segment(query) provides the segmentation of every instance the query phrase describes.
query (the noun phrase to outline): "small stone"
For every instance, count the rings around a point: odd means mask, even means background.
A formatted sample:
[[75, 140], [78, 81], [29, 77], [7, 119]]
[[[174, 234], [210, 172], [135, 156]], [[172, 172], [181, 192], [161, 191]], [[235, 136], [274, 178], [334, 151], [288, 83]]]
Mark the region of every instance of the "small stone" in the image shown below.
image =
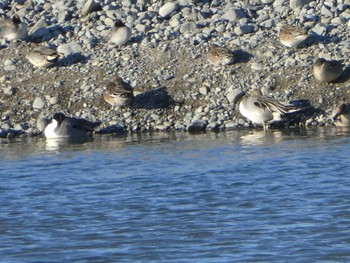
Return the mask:
[[271, 28], [276, 26], [278, 22], [278, 19], [274, 18], [270, 19], [264, 21], [260, 23], [260, 27], [261, 26], [265, 28]]
[[169, 2], [165, 4], [159, 9], [159, 15], [164, 18], [167, 18], [171, 16], [171, 14], [178, 10], [178, 4], [171, 2]]
[[200, 94], [201, 94], [205, 96], [208, 94], [208, 88], [204, 86], [202, 86], [202, 88], [201, 86], [199, 90]]
[[51, 103], [49, 104], [55, 105], [59, 103], [59, 97], [58, 96], [54, 96], [52, 97], [51, 97], [49, 101]]
[[11, 87], [6, 87], [2, 89], [4, 93], [5, 94], [11, 96], [14, 94], [15, 94], [16, 90], [15, 88]]
[[32, 39], [39, 39], [43, 37], [45, 35], [49, 34], [49, 32], [48, 25], [44, 19], [45, 18], [41, 18], [29, 31], [28, 33]]
[[226, 97], [229, 102], [229, 103], [234, 105], [244, 94], [244, 93], [241, 89], [237, 88], [230, 88], [226, 96]]
[[242, 18], [245, 18], [246, 16], [245, 11], [244, 13], [243, 9], [240, 9], [232, 7], [221, 17], [224, 19], [228, 20], [232, 22], [233, 21], [237, 21]]
[[94, 0], [88, 0], [83, 7], [81, 12], [82, 16], [85, 16], [93, 12], [97, 11], [102, 10], [102, 8], [100, 4], [95, 2]]
[[200, 132], [204, 131], [207, 125], [207, 123], [205, 121], [201, 120], [196, 120], [190, 124], [187, 129], [189, 131], [187, 132], [193, 133]]
[[44, 100], [40, 97], [38, 97], [34, 100], [33, 104], [33, 108], [36, 109], [40, 109], [44, 108], [45, 104]]
[[218, 130], [219, 126], [218, 123], [214, 122], [210, 122], [206, 127], [206, 130], [213, 131]]
[[316, 34], [321, 36], [326, 34], [327, 30], [325, 26], [318, 24], [312, 29], [312, 33], [313, 32]]
[[180, 33], [184, 34], [187, 33], [196, 33], [197, 31], [197, 26], [195, 22], [185, 22], [180, 28]]
[[75, 42], [70, 42], [72, 43], [63, 44], [59, 46], [58, 45], [57, 52], [62, 53], [65, 55], [73, 54], [76, 53], [80, 53], [82, 52], [82, 48], [81, 45]]
[[299, 7], [303, 7], [303, 6], [308, 4], [313, 0], [290, 0], [290, 8], [294, 9], [293, 10]]
[[40, 132], [43, 132], [48, 124], [48, 121], [46, 117], [40, 116], [42, 117], [39, 117], [36, 124], [37, 128]]
[[262, 70], [262, 66], [258, 63], [257, 62], [253, 62], [251, 65], [251, 69], [257, 71], [258, 71]]

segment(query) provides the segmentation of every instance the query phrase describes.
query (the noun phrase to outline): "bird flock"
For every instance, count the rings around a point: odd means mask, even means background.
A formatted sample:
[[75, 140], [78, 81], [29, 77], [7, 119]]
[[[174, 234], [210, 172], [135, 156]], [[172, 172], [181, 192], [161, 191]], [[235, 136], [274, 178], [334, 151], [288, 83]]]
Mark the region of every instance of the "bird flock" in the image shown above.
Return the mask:
[[[239, 112], [246, 118], [252, 122], [263, 126], [264, 130], [268, 130], [271, 124], [283, 122], [286, 123], [292, 118], [310, 108], [310, 106], [300, 106], [282, 102], [270, 97], [264, 95], [260, 89], [256, 89], [251, 91], [248, 95], [244, 96], [239, 105]], [[46, 138], [73, 137], [90, 136], [95, 128], [101, 123], [99, 122], [90, 122], [86, 120], [68, 117], [61, 113], [56, 113], [53, 117], [51, 122], [45, 129], [44, 134]], [[114, 107], [132, 106], [134, 101], [133, 88], [121, 78], [115, 75], [107, 84], [102, 96], [107, 103]], [[329, 61], [320, 57], [315, 63], [313, 67], [313, 74], [316, 80], [322, 82], [332, 82], [338, 79], [342, 75], [344, 67], [340, 61]], [[64, 55], [51, 48], [45, 46], [33, 44], [33, 47], [26, 56], [27, 60], [36, 67], [45, 68], [52, 66]], [[27, 33], [27, 25], [23, 23], [18, 15], [14, 14], [11, 18], [0, 18], [0, 37], [8, 41], [18, 40], [26, 37]], [[282, 23], [279, 28], [279, 40], [281, 44], [291, 49], [295, 49], [308, 38], [308, 32], [303, 28], [292, 26]], [[217, 67], [229, 65], [235, 63], [235, 56], [232, 51], [225, 47], [213, 43], [209, 48], [207, 55], [207, 59], [209, 63]], [[121, 20], [117, 19], [115, 22], [110, 34], [109, 43], [114, 46], [120, 47], [128, 43], [131, 37], [131, 29], [124, 24]], [[350, 106], [347, 104], [342, 104], [336, 108], [332, 117], [336, 126], [350, 126]]]

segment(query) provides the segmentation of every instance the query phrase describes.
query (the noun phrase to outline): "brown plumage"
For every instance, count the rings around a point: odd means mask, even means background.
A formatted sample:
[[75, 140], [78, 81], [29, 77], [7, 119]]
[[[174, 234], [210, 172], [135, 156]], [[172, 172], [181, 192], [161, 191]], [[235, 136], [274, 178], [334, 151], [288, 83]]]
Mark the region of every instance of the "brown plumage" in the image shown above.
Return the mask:
[[313, 72], [314, 76], [318, 81], [323, 82], [331, 82], [339, 78], [343, 71], [343, 66], [341, 62], [333, 60], [334, 61], [329, 61], [322, 58], [319, 58], [315, 63], [313, 68]]
[[215, 44], [212, 44], [210, 47], [208, 54], [208, 60], [211, 64], [218, 65], [228, 65], [233, 63], [234, 61], [234, 56], [232, 52], [228, 49], [224, 47], [219, 46]]
[[133, 104], [134, 95], [133, 94], [133, 89], [128, 83], [124, 82], [122, 78], [118, 76], [115, 76], [111, 81], [107, 83], [107, 87], [103, 93], [103, 97], [107, 103], [108, 103], [113, 106], [117, 106], [119, 107], [124, 106], [128, 106]]

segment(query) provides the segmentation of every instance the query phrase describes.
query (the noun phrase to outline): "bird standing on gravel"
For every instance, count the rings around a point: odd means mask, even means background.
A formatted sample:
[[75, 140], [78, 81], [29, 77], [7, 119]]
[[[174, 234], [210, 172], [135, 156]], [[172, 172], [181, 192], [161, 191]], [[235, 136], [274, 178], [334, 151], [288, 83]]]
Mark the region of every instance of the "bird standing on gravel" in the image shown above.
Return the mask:
[[280, 27], [279, 35], [279, 39], [282, 44], [287, 47], [294, 47], [300, 44], [304, 41], [305, 41], [308, 36], [308, 34], [306, 30], [302, 28], [293, 26], [285, 25], [287, 24], [282, 24]]
[[208, 60], [211, 64], [216, 65], [228, 65], [234, 63], [234, 56], [232, 52], [228, 49], [224, 47], [219, 46], [215, 44], [212, 44], [209, 49], [208, 56]]
[[43, 46], [36, 46], [35, 48], [28, 53], [26, 57], [29, 61], [31, 63], [36, 67], [45, 68], [50, 66], [58, 60], [60, 56], [56, 51], [50, 48]]
[[299, 108], [291, 104], [282, 103], [277, 100], [273, 98], [269, 97], [263, 95], [260, 89], [255, 89], [248, 95], [244, 97], [240, 103], [239, 108], [240, 113], [245, 117], [251, 121], [258, 124], [262, 124], [265, 131], [269, 129], [270, 124], [284, 120], [288, 120], [289, 114], [300, 111], [303, 108]]
[[128, 83], [124, 82], [122, 78], [118, 76], [115, 76], [107, 85], [106, 89], [103, 93], [103, 97], [106, 102], [113, 106], [117, 106], [119, 107], [132, 105], [133, 103], [134, 96], [133, 91], [133, 89]]
[[47, 125], [44, 131], [44, 134], [47, 139], [68, 138], [83, 138], [91, 136], [95, 128], [101, 124], [101, 122], [92, 122], [82, 119], [67, 117], [62, 113], [55, 113], [51, 123]]
[[122, 21], [118, 19], [115, 23], [110, 36], [110, 43], [116, 46], [120, 46], [119, 47], [123, 45], [130, 39], [131, 35], [131, 29], [125, 25]]
[[331, 82], [339, 78], [343, 71], [343, 66], [341, 62], [333, 60], [334, 61], [329, 61], [322, 58], [319, 58], [315, 63], [313, 68], [313, 72], [314, 76], [318, 81], [323, 82]]
[[8, 41], [17, 40], [22, 38], [26, 36], [27, 34], [27, 26], [25, 23], [21, 22], [21, 20], [18, 14], [14, 14], [11, 19], [4, 18], [0, 19], [0, 37]]

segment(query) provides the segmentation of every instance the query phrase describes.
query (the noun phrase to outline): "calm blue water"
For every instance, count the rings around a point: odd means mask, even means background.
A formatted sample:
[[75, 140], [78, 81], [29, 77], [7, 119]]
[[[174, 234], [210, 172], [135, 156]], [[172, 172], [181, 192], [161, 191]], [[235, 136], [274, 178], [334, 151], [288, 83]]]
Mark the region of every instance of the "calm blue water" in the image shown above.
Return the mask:
[[304, 132], [289, 132], [273, 131], [266, 134], [259, 131], [247, 131], [190, 135], [183, 133], [117, 137], [101, 137], [85, 143], [47, 143], [43, 140], [27, 140], [23, 142], [9, 142], [4, 139], [0, 145], [0, 256], [1, 262], [350, 262], [350, 132], [331, 129], [317, 129]]

